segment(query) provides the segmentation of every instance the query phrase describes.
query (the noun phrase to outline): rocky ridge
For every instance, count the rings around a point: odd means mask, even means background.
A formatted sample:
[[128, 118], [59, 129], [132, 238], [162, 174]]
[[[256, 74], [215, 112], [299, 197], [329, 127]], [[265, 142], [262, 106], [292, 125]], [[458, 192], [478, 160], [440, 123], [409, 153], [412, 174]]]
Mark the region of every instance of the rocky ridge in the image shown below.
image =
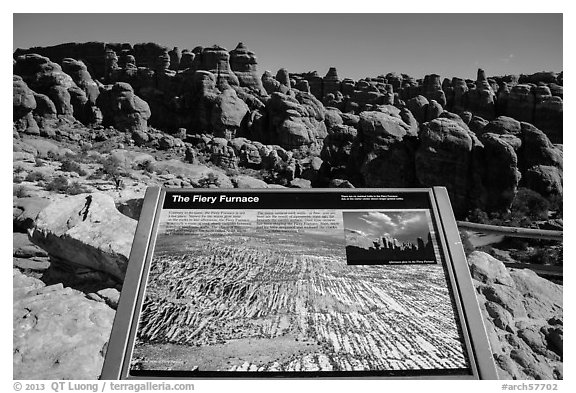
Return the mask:
[[[316, 72], [296, 74], [282, 68], [275, 76], [267, 71], [259, 78], [256, 55], [242, 42], [230, 52], [220, 46], [170, 49], [152, 43], [132, 45], [90, 43], [18, 50], [14, 54], [14, 138], [36, 135], [59, 139], [66, 127], [92, 129], [87, 138], [79, 137], [77, 132], [67, 135], [85, 144], [104, 138], [109, 128], [125, 133], [128, 144], [178, 151], [186, 150], [189, 163], [203, 150], [211, 163], [226, 170], [244, 169], [270, 170], [266, 183], [285, 185], [309, 183], [314, 187], [326, 187], [333, 183], [370, 187], [405, 187], [443, 185], [447, 187], [459, 216], [471, 210], [504, 211], [509, 208], [518, 187], [529, 187], [547, 197], [562, 195], [562, 151], [554, 143], [562, 142], [562, 74], [548, 73], [490, 78], [480, 69], [476, 80], [444, 79], [433, 73], [420, 80], [396, 73], [354, 81], [340, 77], [335, 67], [322, 78]], [[493, 183], [493, 171], [504, 169], [498, 181]], [[544, 152], [533, 157], [523, 152], [536, 150]], [[442, 170], [429, 164], [443, 161]], [[307, 164], [314, 157], [316, 169]], [[442, 144], [441, 150], [436, 150], [434, 143]], [[460, 145], [461, 139], [471, 140]]]

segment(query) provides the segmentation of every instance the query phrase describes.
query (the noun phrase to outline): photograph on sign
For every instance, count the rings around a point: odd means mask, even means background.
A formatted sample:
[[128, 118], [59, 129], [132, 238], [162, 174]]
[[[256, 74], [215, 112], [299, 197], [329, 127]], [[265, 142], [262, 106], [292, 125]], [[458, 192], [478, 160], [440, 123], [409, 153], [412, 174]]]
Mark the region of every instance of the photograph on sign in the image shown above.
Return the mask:
[[168, 372], [181, 372], [328, 373], [364, 372], [375, 375], [470, 374], [470, 366], [437, 239], [429, 209], [275, 209], [259, 208], [257, 202], [253, 208], [165, 208], [161, 211], [130, 363], [130, 374], [138, 376], [164, 375]]
[[439, 251], [432, 225], [430, 214], [428, 210], [402, 210], [400, 211], [342, 211], [343, 216], [346, 246], [347, 264], [352, 265], [415, 264], [436, 264], [440, 259]]

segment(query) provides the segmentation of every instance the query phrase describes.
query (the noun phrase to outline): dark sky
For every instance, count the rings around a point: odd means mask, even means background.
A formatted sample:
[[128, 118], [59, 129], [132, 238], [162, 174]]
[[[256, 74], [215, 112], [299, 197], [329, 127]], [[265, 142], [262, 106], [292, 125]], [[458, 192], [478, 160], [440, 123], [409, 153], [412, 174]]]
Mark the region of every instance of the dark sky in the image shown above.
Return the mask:
[[156, 42], [170, 47], [177, 46], [181, 49], [218, 44], [231, 51], [241, 40], [258, 56], [260, 73], [267, 69], [274, 73], [283, 66], [291, 72], [316, 70], [323, 76], [331, 65], [337, 67], [340, 77], [358, 78], [394, 72], [406, 73], [418, 78], [433, 72], [449, 78], [456, 76], [475, 79], [477, 67], [484, 68], [489, 76], [513, 73], [531, 73], [544, 70], [562, 71], [562, 14], [13, 14], [13, 48], [52, 45], [67, 42], [101, 41], [108, 42]]

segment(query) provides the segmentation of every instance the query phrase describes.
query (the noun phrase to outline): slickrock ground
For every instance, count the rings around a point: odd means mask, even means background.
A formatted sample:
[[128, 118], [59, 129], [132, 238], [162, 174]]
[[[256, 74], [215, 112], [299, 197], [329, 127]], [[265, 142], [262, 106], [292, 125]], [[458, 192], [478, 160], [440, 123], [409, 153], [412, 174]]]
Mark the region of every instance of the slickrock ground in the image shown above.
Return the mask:
[[475, 251], [467, 257], [477, 293], [478, 302], [484, 315], [486, 328], [501, 379], [563, 379], [563, 305], [562, 286], [555, 284], [540, 277], [529, 269], [507, 269], [504, 264], [486, 253]]
[[95, 301], [87, 298], [85, 294], [69, 287], [64, 288], [62, 284], [46, 285], [40, 280], [22, 274], [18, 269], [14, 269], [13, 278], [14, 299], [13, 310], [13, 353], [14, 379], [94, 379], [99, 378], [115, 312], [102, 301]]

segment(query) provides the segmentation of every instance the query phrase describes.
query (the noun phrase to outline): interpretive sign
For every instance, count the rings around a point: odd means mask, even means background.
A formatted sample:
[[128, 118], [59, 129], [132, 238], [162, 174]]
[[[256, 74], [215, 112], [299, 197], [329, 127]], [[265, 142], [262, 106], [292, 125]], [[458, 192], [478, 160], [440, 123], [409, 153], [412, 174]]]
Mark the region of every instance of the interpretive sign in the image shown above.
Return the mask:
[[102, 378], [263, 377], [360, 377], [497, 378], [490, 351], [446, 191], [442, 188], [397, 190], [381, 189], [279, 190], [149, 189], [145, 198], [103, 372]]

